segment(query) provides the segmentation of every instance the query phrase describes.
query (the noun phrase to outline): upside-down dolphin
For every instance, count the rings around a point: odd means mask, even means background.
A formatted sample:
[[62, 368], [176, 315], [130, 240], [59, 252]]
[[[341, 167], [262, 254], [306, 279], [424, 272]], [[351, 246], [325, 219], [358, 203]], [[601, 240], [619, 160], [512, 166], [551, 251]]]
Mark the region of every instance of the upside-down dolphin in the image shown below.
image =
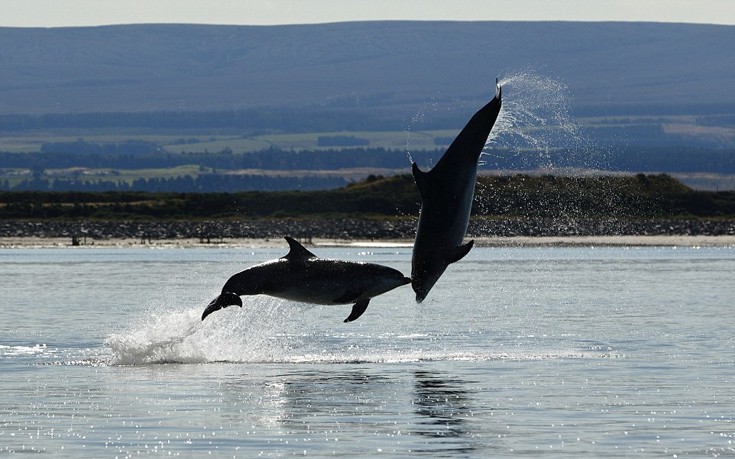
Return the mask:
[[460, 260], [471, 250], [474, 241], [462, 244], [468, 226], [476, 181], [478, 161], [502, 105], [501, 88], [496, 79], [496, 92], [493, 99], [473, 115], [433, 169], [428, 172], [422, 172], [414, 161], [412, 167], [413, 175], [421, 196], [422, 202], [412, 257], [411, 283], [416, 295], [416, 302], [422, 302], [449, 264]]
[[403, 285], [410, 283], [410, 279], [397, 270], [389, 267], [371, 263], [326, 259], [319, 258], [290, 237], [285, 237], [291, 249], [284, 257], [258, 264], [232, 276], [225, 284], [220, 295], [207, 306], [202, 316], [202, 320], [215, 311], [233, 305], [243, 306], [240, 296], [262, 294], [300, 302], [330, 305], [354, 304], [350, 314], [343, 322], [353, 322], [365, 312], [371, 298]]

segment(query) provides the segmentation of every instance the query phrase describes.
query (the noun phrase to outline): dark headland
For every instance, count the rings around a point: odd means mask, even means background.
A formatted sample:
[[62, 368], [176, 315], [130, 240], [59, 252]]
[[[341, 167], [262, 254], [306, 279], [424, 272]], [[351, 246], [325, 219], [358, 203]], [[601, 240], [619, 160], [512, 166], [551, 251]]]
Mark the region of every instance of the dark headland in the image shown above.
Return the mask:
[[[415, 234], [419, 200], [411, 176], [376, 177], [336, 190], [301, 192], [256, 192], [224, 194], [158, 193], [0, 193], [0, 245], [109, 245], [115, 241], [127, 244], [226, 244], [274, 240], [290, 236], [309, 242], [371, 241], [375, 243], [410, 243]], [[735, 243], [735, 192], [695, 191], [666, 175], [605, 176], [595, 177], [521, 176], [483, 177], [479, 178], [468, 238], [477, 238], [479, 243], [488, 245], [518, 241], [524, 244], [545, 243], [578, 243], [594, 237], [593, 243], [600, 244], [601, 238], [646, 237], [686, 237], [720, 237], [728, 245]]]

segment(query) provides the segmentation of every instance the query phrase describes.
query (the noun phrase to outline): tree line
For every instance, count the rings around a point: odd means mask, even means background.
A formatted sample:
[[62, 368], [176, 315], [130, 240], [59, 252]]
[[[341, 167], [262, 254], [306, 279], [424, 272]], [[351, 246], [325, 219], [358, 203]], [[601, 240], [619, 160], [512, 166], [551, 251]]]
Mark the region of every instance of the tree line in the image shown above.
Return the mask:
[[69, 191], [94, 192], [107, 191], [130, 191], [153, 192], [208, 193], [260, 190], [264, 191], [287, 190], [308, 190], [331, 189], [345, 186], [348, 182], [342, 177], [336, 175], [276, 176], [247, 174], [243, 175], [211, 174], [187, 175], [172, 177], [137, 178], [129, 182], [116, 179], [91, 179], [63, 178], [47, 179], [40, 176], [24, 180], [12, 186], [7, 179], [0, 182], [0, 190], [17, 192], [34, 191], [64, 192]]

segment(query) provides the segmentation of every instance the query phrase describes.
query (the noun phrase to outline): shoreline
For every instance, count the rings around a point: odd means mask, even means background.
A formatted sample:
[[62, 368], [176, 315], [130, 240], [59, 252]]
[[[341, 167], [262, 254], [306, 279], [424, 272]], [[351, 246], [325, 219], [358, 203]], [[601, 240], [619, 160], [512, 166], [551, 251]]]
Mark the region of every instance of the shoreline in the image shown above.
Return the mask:
[[[610, 235], [608, 236], [521, 236], [499, 237], [466, 237], [465, 242], [474, 238], [476, 247], [652, 247], [656, 246], [669, 247], [722, 247], [735, 248], [735, 235]], [[227, 238], [207, 243], [195, 238], [181, 238], [142, 240], [138, 238], [115, 238], [90, 240], [73, 245], [70, 237], [48, 237], [20, 236], [18, 237], [0, 237], [0, 249], [33, 249], [56, 248], [81, 249], [108, 248], [168, 248], [175, 249], [198, 248], [249, 248], [253, 249], [286, 248], [287, 244], [281, 237], [267, 238]], [[311, 238], [302, 242], [309, 247], [321, 248], [342, 247], [369, 248], [412, 248], [414, 238], [390, 239], [373, 239]]]
[[[8, 220], [0, 222], [0, 248], [80, 247], [179, 248], [232, 247], [239, 248], [279, 248], [287, 246], [282, 237], [290, 236], [311, 247], [412, 247], [416, 231], [416, 218], [392, 219], [344, 218], [334, 217], [319, 219], [261, 219], [234, 221], [79, 221], [60, 220], [28, 221]], [[616, 219], [524, 219], [498, 219], [476, 218], [471, 220], [464, 241], [474, 239], [477, 246], [488, 247], [607, 246], [675, 246], [698, 247], [704, 246], [735, 247], [735, 220], [657, 219], [634, 220]]]

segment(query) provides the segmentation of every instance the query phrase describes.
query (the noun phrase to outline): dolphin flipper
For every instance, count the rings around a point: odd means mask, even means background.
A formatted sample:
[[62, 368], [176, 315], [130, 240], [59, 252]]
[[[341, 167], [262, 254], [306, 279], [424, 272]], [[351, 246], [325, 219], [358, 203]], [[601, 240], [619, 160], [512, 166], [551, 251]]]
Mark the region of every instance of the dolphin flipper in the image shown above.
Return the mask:
[[470, 240], [469, 242], [454, 249], [447, 260], [449, 264], [454, 263], [460, 260], [466, 256], [473, 247], [474, 243], [474, 240]]
[[357, 288], [352, 289], [348, 290], [341, 296], [333, 300], [333, 304], [341, 304], [350, 303], [356, 301], [361, 295], [363, 293], [361, 289]]
[[352, 322], [360, 317], [366, 310], [368, 306], [370, 299], [362, 300], [354, 304], [351, 312], [349, 316], [343, 321], [346, 323]]

